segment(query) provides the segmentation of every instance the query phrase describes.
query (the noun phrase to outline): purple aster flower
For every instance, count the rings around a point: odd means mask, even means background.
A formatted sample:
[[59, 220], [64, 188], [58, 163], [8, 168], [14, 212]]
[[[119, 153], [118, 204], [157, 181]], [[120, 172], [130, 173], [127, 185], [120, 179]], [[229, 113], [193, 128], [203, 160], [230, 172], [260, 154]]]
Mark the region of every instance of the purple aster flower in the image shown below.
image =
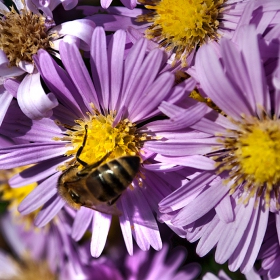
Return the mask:
[[[75, 260], [68, 260], [62, 268], [59, 274], [59, 279], [64, 280], [64, 279], [71, 280], [89, 279], [102, 280], [123, 280], [120, 268], [118, 268], [112, 259], [110, 254], [109, 256], [103, 255], [97, 259], [93, 258], [90, 253], [88, 241], [82, 243], [82, 245], [77, 246], [77, 252], [76, 257], [79, 261], [80, 267], [78, 270]], [[123, 261], [118, 251], [117, 257], [120, 262]]]
[[[280, 162], [279, 151], [280, 124], [279, 117], [279, 79], [280, 75], [279, 54], [279, 24], [262, 36], [262, 30], [266, 30], [263, 17], [257, 25], [245, 25], [240, 28], [232, 41], [225, 39], [221, 40], [220, 45], [213, 43], [202, 47], [198, 52], [195, 64], [195, 76], [198, 80], [201, 92], [213, 101], [219, 109], [209, 111], [200, 121], [189, 127], [194, 136], [192, 139], [186, 138], [182, 150], [191, 155], [201, 155], [201, 165], [207, 160], [212, 159], [215, 163], [213, 170], [199, 171], [192, 176], [190, 181], [160, 202], [159, 207], [163, 214], [162, 219], [186, 230], [186, 238], [192, 242], [199, 240], [197, 247], [197, 252], [201, 257], [208, 253], [212, 248], [216, 247], [215, 260], [219, 263], [229, 262], [229, 269], [235, 271], [240, 268], [242, 273], [246, 273], [251, 270], [260, 249], [267, 228], [269, 212], [279, 214], [279, 166]], [[170, 104], [170, 110], [174, 112], [173, 117], [179, 113], [180, 108]], [[198, 133], [204, 133], [204, 138], [200, 137]], [[279, 227], [279, 222], [276, 218], [276, 226]]]
[[[133, 251], [133, 236], [140, 249], [147, 250], [151, 246], [157, 250], [161, 249], [162, 244], [154, 213], [158, 211], [158, 202], [186, 181], [184, 166], [199, 166], [198, 158], [189, 157], [185, 159], [180, 150], [186, 120], [179, 121], [179, 125], [174, 125], [172, 120], [161, 120], [167, 112], [162, 101], [179, 102], [195, 87], [195, 81], [191, 78], [174, 87], [174, 74], [168, 72], [160, 73], [166, 59], [164, 51], [156, 49], [147, 54], [146, 50], [148, 41], [142, 38], [130, 50], [124, 59], [126, 33], [120, 30], [113, 35], [107, 48], [106, 36], [103, 28], [96, 28], [93, 33], [90, 57], [92, 80], [76, 45], [61, 41], [60, 46], [60, 53], [65, 70], [58, 66], [46, 51], [41, 50], [35, 58], [36, 64], [49, 90], [55, 94], [60, 104], [53, 109], [53, 115], [50, 119], [31, 120], [21, 114], [16, 103], [12, 104], [0, 129], [0, 133], [16, 141], [30, 141], [30, 143], [12, 146], [0, 150], [0, 168], [6, 169], [29, 164], [36, 164], [9, 180], [12, 187], [17, 187], [37, 180], [40, 184], [20, 203], [19, 210], [22, 214], [27, 214], [44, 205], [35, 221], [36, 225], [43, 226], [53, 218], [68, 201], [76, 209], [83, 203], [78, 203], [79, 195], [63, 189], [64, 200], [57, 192], [58, 179], [65, 170], [78, 172], [77, 168], [81, 170], [86, 163], [93, 164], [99, 161], [106, 162], [124, 156], [140, 156], [142, 163], [137, 175], [115, 204], [104, 201], [97, 204], [105, 207], [103, 212], [91, 210], [96, 208], [92, 201], [86, 202], [89, 208], [81, 207], [75, 218], [72, 235], [78, 241], [89, 227], [92, 231], [91, 252], [93, 256], [99, 256], [105, 244], [110, 226], [112, 215], [116, 207], [122, 214], [119, 218], [125, 242], [129, 253]], [[185, 102], [190, 116], [186, 123], [193, 123], [202, 117], [208, 108], [203, 104], [198, 104], [189, 98]], [[162, 145], [162, 151], [158, 154], [149, 149], [158, 140]], [[207, 163], [203, 166], [207, 168]]]
[[31, 273], [41, 279], [54, 279], [69, 280], [92, 279], [93, 274], [95, 279], [105, 280], [116, 279], [122, 279], [118, 270], [109, 259], [103, 257], [98, 260], [93, 259], [90, 255], [87, 244], [79, 245], [71, 238], [71, 225], [73, 222], [73, 210], [67, 207], [60, 211], [49, 224], [41, 228], [34, 227], [33, 223], [35, 212], [25, 216], [20, 215], [17, 209], [19, 203], [37, 184], [33, 184], [22, 187], [13, 189], [7, 184], [8, 180], [14, 173], [18, 173], [18, 169], [3, 171], [0, 174], [0, 190], [2, 195], [1, 200], [8, 201], [8, 213], [4, 214], [0, 219], [1, 233], [12, 250], [21, 263], [20, 265], [0, 252], [0, 271], [1, 279], [11, 280], [22, 279], [31, 279], [27, 276]]
[[18, 206], [25, 196], [32, 191], [36, 187], [37, 183], [28, 184], [21, 187], [12, 189], [8, 183], [9, 178], [23, 170], [26, 170], [27, 166], [23, 168], [17, 168], [9, 170], [2, 170], [0, 174], [0, 189], [1, 195], [0, 200], [8, 202], [7, 212], [0, 217], [1, 232], [7, 242], [10, 246], [12, 250], [19, 259], [25, 259], [39, 261], [47, 261], [49, 267], [53, 273], [60, 271], [69, 262], [74, 262], [78, 272], [78, 268], [81, 263], [76, 255], [78, 248], [76, 243], [71, 237], [71, 226], [73, 222], [74, 210], [66, 206], [61, 210], [49, 224], [41, 228], [36, 228], [34, 225], [34, 218], [37, 213], [30, 213], [29, 215], [23, 216], [17, 210]]
[[[92, 21], [84, 19], [66, 22], [56, 26], [52, 19], [46, 14], [41, 14], [41, 6], [37, 6], [31, 1], [24, 3], [20, 1], [14, 1], [17, 11], [12, 7], [10, 11], [1, 1], [0, 5], [2, 12], [1, 20], [0, 45], [0, 75], [2, 83], [0, 89], [0, 99], [1, 105], [0, 122], [0, 126], [13, 97], [17, 99], [22, 110], [28, 117], [36, 119], [48, 117], [52, 114], [52, 108], [58, 105], [57, 98], [50, 92], [47, 96], [42, 87], [40, 80], [40, 76], [34, 64], [33, 57], [40, 49], [45, 49], [53, 55], [59, 58], [58, 45], [65, 35], [74, 36], [81, 49], [85, 50], [89, 50], [89, 45], [92, 33], [95, 26]], [[3, 78], [7, 79], [11, 77], [14, 79], [9, 79], [4, 83]], [[13, 90], [17, 87], [17, 91]]]
[[[86, 279], [107, 280], [122, 280], [120, 272], [108, 258], [102, 257], [97, 260], [89, 256], [86, 251], [85, 245], [79, 245], [71, 239], [65, 231], [61, 231], [63, 225], [58, 223], [63, 222], [59, 213], [58, 220], [48, 225], [43, 234], [42, 229], [30, 230], [24, 229], [12, 220], [10, 215], [6, 215], [2, 220], [1, 226], [3, 226], [5, 236], [12, 249], [20, 263], [15, 261], [11, 257], [0, 250], [0, 270], [1, 280], [11, 280], [30, 279], [31, 275], [43, 280], [59, 279], [62, 280], [77, 280]], [[45, 235], [46, 230], [50, 233]], [[45, 245], [45, 250], [41, 249]], [[25, 217], [22, 218], [24, 223]]]
[[[90, 17], [98, 25], [102, 25], [106, 30], [115, 31], [119, 29], [129, 29], [131, 40], [137, 39], [145, 34], [145, 37], [152, 40], [165, 49], [170, 55], [170, 62], [173, 66], [179, 60], [184, 67], [192, 65], [193, 60], [197, 47], [213, 40], [218, 41], [222, 37], [230, 38], [237, 26], [246, 5], [250, 0], [212, 1], [190, 1], [182, 0], [178, 1], [166, 0], [149, 1], [141, 0], [140, 4], [145, 5], [145, 9], [136, 9], [129, 11], [122, 7], [110, 7], [103, 13], [98, 13]], [[85, 9], [85, 14], [90, 15], [89, 9]], [[256, 10], [258, 5], [256, 3]]]
[[71, 228], [72, 214], [70, 215], [65, 210], [61, 210], [56, 216], [54, 220], [46, 226], [39, 229], [35, 227], [32, 224], [34, 216], [21, 216], [13, 212], [17, 209], [11, 210], [1, 218], [1, 230], [4, 237], [7, 242], [11, 247], [13, 251], [19, 258], [23, 258], [28, 255], [33, 260], [46, 260], [52, 272], [58, 272], [68, 261], [73, 262], [78, 266], [80, 262], [77, 258], [77, 252], [76, 244], [71, 237]]

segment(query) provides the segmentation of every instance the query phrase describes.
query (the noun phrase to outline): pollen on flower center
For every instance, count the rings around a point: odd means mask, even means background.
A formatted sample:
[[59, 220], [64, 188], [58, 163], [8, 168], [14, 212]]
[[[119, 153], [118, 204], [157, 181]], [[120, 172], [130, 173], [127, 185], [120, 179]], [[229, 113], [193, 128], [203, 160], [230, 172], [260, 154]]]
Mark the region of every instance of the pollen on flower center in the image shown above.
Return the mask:
[[139, 16], [137, 20], [142, 21], [151, 22], [152, 24], [146, 31], [146, 37], [149, 39], [155, 39], [161, 46], [165, 47], [167, 51], [172, 51], [176, 54], [174, 59], [181, 60], [184, 64], [184, 60], [189, 52], [198, 46], [204, 43], [209, 39], [217, 39], [218, 37], [217, 30], [219, 25], [218, 16], [225, 0], [182, 0], [176, 1], [176, 5], [173, 0], [161, 0], [153, 1], [151, 6], [151, 1], [141, 0], [140, 3], [149, 5], [144, 6], [153, 11], [147, 14]]
[[8, 58], [11, 66], [18, 66], [20, 61], [33, 62], [32, 55], [36, 54], [39, 49], [46, 49], [50, 47], [49, 43], [50, 39], [47, 33], [47, 29], [45, 23], [45, 18], [42, 16], [34, 14], [32, 12], [22, 9], [20, 14], [16, 12], [12, 7], [10, 12], [1, 11], [2, 17], [0, 21], [0, 49], [4, 51]]
[[237, 131], [231, 131], [234, 135], [231, 137], [220, 138], [220, 140], [226, 150], [222, 157], [219, 158], [219, 172], [226, 170], [230, 171], [230, 180], [234, 181], [232, 188], [232, 192], [234, 192], [237, 186], [242, 184], [243, 189], [249, 192], [249, 195], [245, 201], [246, 201], [256, 193], [258, 196], [265, 195], [266, 204], [268, 207], [270, 200], [272, 190], [277, 198], [279, 194], [278, 186], [280, 182], [280, 120], [269, 119], [266, 115], [263, 119], [251, 118], [242, 123], [237, 122], [233, 122], [241, 128]]
[[[92, 164], [102, 159], [107, 154], [109, 154], [106, 162], [119, 157], [129, 155], [140, 155], [140, 149], [144, 143], [142, 142], [151, 138], [145, 134], [138, 134], [136, 125], [132, 123], [127, 119], [122, 120], [116, 125], [114, 125], [114, 113], [103, 115], [96, 111], [95, 114], [88, 113], [88, 120], [75, 120], [77, 124], [66, 131], [67, 136], [54, 140], [67, 140], [72, 142], [68, 145], [73, 149], [69, 149], [66, 153], [67, 156], [76, 156], [78, 149], [82, 146], [87, 129], [87, 136], [85, 145], [79, 158], [88, 164]], [[68, 167], [60, 167], [61, 171]], [[61, 124], [57, 121], [58, 124], [64, 126]]]
[[279, 168], [280, 160], [280, 122], [271, 121], [266, 123], [261, 123], [260, 126], [256, 126], [252, 127], [252, 131], [241, 136], [239, 142], [240, 148], [236, 151], [236, 155], [241, 158], [240, 164], [244, 172], [245, 173], [252, 176], [251, 173], [255, 177], [255, 181], [261, 184], [268, 182], [272, 184], [277, 184], [280, 180], [280, 166]]

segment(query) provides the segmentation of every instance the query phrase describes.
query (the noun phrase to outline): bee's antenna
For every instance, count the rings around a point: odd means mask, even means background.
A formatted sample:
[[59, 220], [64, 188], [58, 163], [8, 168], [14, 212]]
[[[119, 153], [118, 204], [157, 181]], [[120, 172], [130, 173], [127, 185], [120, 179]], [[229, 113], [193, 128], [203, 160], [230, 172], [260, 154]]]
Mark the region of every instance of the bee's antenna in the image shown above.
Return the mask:
[[88, 167], [88, 164], [80, 159], [79, 157], [81, 154], [84, 147], [86, 143], [87, 137], [87, 130], [88, 126], [86, 124], [85, 127], [85, 134], [82, 145], [81, 145], [77, 151], [76, 156], [76, 160], [82, 165], [86, 167], [87, 165]]

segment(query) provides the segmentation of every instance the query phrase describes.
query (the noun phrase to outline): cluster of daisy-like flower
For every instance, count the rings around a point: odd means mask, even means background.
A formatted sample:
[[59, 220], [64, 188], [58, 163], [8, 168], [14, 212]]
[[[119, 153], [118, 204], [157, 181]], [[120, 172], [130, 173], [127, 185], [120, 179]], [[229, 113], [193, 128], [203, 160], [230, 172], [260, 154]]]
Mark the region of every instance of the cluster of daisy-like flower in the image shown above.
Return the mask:
[[[280, 279], [280, 0], [123, 0], [119, 1], [105, 0], [0, 0], [0, 264], [0, 280], [58, 279], [63, 280], [109, 280], [264, 279]], [[191, 251], [186, 262], [187, 250]]]

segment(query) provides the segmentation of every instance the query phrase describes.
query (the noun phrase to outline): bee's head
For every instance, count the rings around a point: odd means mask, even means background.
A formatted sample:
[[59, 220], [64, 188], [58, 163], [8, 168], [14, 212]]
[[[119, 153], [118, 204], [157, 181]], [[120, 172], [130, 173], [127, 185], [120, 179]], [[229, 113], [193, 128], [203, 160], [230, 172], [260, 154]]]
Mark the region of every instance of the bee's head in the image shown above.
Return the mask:
[[60, 195], [71, 207], [75, 209], [79, 209], [83, 204], [81, 197], [80, 190], [79, 192], [80, 186], [79, 177], [76, 175], [78, 171], [77, 167], [73, 166], [68, 169], [60, 176], [58, 180], [58, 184], [57, 188]]
[[58, 191], [61, 197], [66, 201], [68, 205], [77, 210], [82, 206], [81, 200], [79, 194], [74, 190], [70, 188], [67, 188], [67, 186], [60, 184], [58, 186]]

